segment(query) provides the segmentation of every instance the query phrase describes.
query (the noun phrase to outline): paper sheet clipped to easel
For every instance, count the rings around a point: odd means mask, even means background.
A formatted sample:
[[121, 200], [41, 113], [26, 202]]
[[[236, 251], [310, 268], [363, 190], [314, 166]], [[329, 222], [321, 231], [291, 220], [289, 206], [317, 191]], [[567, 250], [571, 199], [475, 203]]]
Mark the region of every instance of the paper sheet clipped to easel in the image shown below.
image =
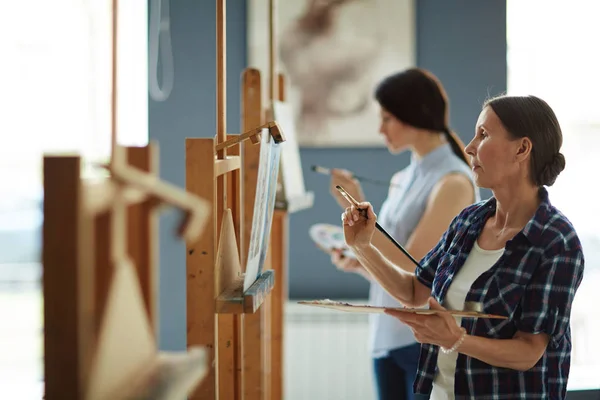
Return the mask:
[[418, 308], [388, 307], [383, 307], [358, 304], [353, 304], [325, 299], [326, 300], [299, 301], [298, 304], [306, 305], [325, 308], [346, 312], [363, 313], [383, 313], [387, 310], [393, 310], [422, 315], [428, 315], [448, 313], [455, 317], [470, 318], [503, 319], [507, 319], [507, 317], [498, 315], [488, 314], [472, 311], [448, 310], [438, 310]]

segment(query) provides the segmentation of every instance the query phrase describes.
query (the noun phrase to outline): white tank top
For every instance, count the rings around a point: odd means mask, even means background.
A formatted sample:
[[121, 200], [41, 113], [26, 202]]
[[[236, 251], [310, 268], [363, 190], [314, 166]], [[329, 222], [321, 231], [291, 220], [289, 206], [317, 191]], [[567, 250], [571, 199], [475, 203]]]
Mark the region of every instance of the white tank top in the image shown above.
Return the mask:
[[[498, 261], [504, 250], [504, 248], [496, 250], [487, 250], [481, 249], [476, 240], [474, 245], [464, 264], [456, 274], [453, 279], [449, 287], [443, 302], [444, 308], [461, 310], [464, 309], [466, 296], [472, 285], [481, 274], [488, 270]], [[439, 350], [437, 364], [437, 372], [433, 383], [433, 387], [430, 400], [454, 400], [454, 395], [455, 372], [458, 353], [456, 351], [449, 354], [445, 354]], [[456, 317], [456, 322], [460, 326], [462, 318]]]

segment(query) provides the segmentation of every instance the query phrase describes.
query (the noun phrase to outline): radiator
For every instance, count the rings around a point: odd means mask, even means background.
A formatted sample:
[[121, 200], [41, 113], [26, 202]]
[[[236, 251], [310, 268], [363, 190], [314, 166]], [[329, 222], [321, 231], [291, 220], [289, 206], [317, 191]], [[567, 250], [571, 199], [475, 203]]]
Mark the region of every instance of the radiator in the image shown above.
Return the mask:
[[368, 350], [368, 316], [364, 314], [356, 314], [311, 307], [290, 302], [285, 307], [284, 358], [285, 362], [285, 400], [367, 400], [375, 398], [372, 370], [372, 363]]

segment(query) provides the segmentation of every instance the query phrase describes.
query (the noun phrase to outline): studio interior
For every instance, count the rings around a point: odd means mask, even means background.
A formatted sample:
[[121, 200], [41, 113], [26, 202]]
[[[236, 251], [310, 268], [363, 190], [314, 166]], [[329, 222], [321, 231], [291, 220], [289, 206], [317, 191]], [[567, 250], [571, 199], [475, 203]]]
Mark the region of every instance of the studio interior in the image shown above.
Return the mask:
[[594, 184], [600, 150], [600, 35], [600, 2], [589, 0], [5, 0], [0, 3], [3, 92], [0, 138], [0, 400], [86, 400], [167, 399], [261, 400], [530, 399], [600, 400], [600, 318], [600, 218], [594, 211], [598, 194]]

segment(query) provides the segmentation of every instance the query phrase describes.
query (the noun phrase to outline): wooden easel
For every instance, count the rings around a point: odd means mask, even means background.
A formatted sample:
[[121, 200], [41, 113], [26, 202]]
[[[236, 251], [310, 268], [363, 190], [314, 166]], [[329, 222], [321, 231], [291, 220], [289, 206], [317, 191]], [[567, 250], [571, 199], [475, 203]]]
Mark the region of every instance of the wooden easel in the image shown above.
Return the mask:
[[[278, 279], [278, 285], [274, 288], [272, 296], [271, 323], [271, 340], [270, 344], [271, 364], [271, 399], [280, 400], [284, 398], [284, 324], [285, 314], [284, 307], [288, 299], [288, 274], [289, 214], [307, 209], [313, 206], [314, 195], [310, 192], [306, 192], [301, 196], [290, 199], [284, 199], [276, 203], [270, 244], [272, 267]], [[277, 50], [277, 0], [269, 0], [269, 104], [264, 113], [271, 118], [277, 118], [274, 105], [275, 101], [285, 102], [286, 98], [285, 83], [285, 76], [279, 72]]]
[[[274, 272], [268, 269], [269, 261], [265, 262], [262, 274], [247, 291], [243, 291], [242, 265], [246, 265], [248, 244], [250, 237], [258, 161], [251, 167], [248, 155], [260, 146], [252, 146], [258, 143], [262, 130], [267, 130], [273, 139], [280, 142], [285, 140], [278, 125], [273, 121], [263, 123], [246, 112], [252, 101], [243, 101], [243, 135], [226, 135], [226, 89], [225, 0], [217, 0], [216, 24], [217, 28], [217, 130], [215, 138], [186, 138], [186, 189], [210, 203], [210, 225], [199, 240], [189, 243], [186, 250], [187, 260], [187, 329], [189, 346], [202, 346], [209, 349], [214, 368], [193, 395], [192, 399], [252, 399], [255, 387], [262, 387], [268, 376], [261, 349], [266, 348], [267, 336], [260, 327], [269, 325], [264, 318], [274, 284]], [[254, 171], [253, 181], [250, 171]]]
[[49, 400], [60, 399], [112, 400], [136, 398], [157, 398], [165, 399], [186, 397], [208, 371], [206, 350], [192, 347], [186, 354], [168, 354], [158, 352], [155, 339], [156, 309], [156, 207], [163, 205], [175, 206], [185, 212], [186, 216], [180, 228], [180, 234], [187, 240], [192, 241], [202, 232], [208, 207], [204, 201], [158, 179], [156, 175], [157, 148], [152, 144], [142, 148], [124, 148], [118, 145], [116, 129], [117, 95], [117, 0], [113, 0], [112, 120], [110, 178], [96, 183], [84, 181], [81, 175], [81, 156], [44, 156], [43, 288], [44, 302], [44, 348], [45, 398]]

